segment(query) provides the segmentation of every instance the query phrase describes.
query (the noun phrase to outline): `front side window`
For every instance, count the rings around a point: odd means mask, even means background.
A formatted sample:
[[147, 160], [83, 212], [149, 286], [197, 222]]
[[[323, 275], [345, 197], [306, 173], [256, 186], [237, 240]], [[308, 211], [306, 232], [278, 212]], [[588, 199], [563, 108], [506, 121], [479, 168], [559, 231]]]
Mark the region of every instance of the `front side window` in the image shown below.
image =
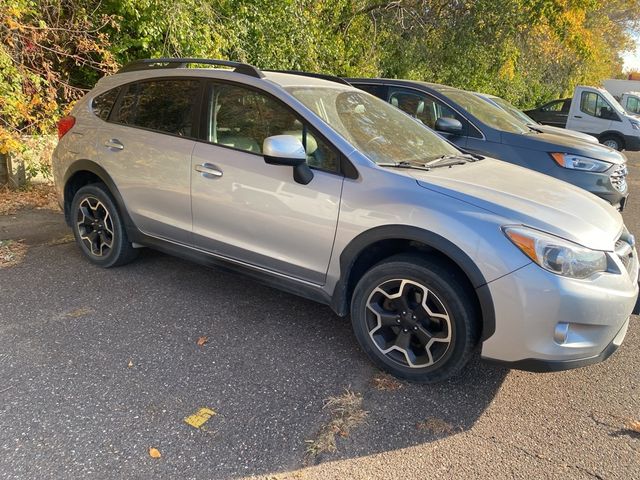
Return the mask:
[[290, 135], [298, 138], [305, 148], [309, 166], [334, 172], [339, 170], [339, 156], [338, 152], [312, 133], [307, 125], [298, 119], [292, 110], [273, 98], [254, 90], [234, 85], [209, 85], [206, 138], [208, 142], [261, 155], [264, 140], [268, 137], [276, 135]]
[[97, 96], [93, 99], [91, 104], [92, 112], [101, 119], [105, 121], [107, 120], [112, 109], [117, 99], [120, 89], [121, 88], [117, 87], [101, 94]]
[[580, 104], [580, 109], [582, 112], [594, 117], [606, 119], [618, 119], [610, 103], [599, 94], [595, 92], [582, 92]]
[[630, 112], [635, 113], [640, 113], [640, 101], [637, 97], [629, 96], [627, 99], [626, 109]]
[[365, 92], [344, 87], [288, 87], [287, 91], [317, 115], [336, 132], [371, 160], [379, 164], [396, 164], [403, 162], [422, 164], [449, 155], [459, 155], [460, 151], [422, 124], [388, 103]]
[[390, 103], [399, 108], [412, 117], [415, 118], [431, 128], [435, 130], [435, 123], [440, 118], [451, 118], [456, 119], [464, 124], [464, 119], [458, 115], [455, 111], [443, 103], [429, 96], [413, 91], [399, 90], [393, 92], [390, 96]]
[[120, 123], [184, 137], [194, 137], [194, 119], [195, 107], [200, 89], [199, 80], [179, 79], [147, 81], [128, 85], [117, 107], [113, 120]]

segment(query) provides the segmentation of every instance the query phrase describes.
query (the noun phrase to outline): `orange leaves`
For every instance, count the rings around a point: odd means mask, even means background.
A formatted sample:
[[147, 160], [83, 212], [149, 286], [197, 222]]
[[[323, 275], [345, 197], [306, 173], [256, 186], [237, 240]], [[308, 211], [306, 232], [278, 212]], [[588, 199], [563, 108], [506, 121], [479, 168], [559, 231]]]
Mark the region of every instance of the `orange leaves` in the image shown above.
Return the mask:
[[206, 336], [202, 336], [198, 338], [196, 342], [197, 346], [202, 347], [207, 343], [208, 343], [208, 337]]
[[150, 447], [148, 452], [150, 457], [155, 459], [159, 459], [161, 458], [161, 454], [159, 450], [157, 448], [151, 447]]

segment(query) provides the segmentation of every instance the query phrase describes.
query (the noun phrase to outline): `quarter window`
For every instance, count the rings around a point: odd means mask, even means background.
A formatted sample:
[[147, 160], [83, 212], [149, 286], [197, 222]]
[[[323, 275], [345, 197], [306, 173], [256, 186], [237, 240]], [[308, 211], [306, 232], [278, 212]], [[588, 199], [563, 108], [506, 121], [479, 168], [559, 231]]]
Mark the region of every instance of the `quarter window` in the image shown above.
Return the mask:
[[257, 154], [262, 154], [262, 144], [267, 137], [278, 135], [291, 135], [299, 139], [305, 148], [309, 166], [335, 172], [339, 170], [339, 154], [311, 132], [308, 126], [299, 119], [293, 111], [273, 98], [253, 90], [233, 85], [210, 85], [209, 92], [208, 118], [206, 136], [208, 142]]
[[198, 96], [200, 82], [196, 80], [179, 80], [157, 80], [131, 84], [127, 87], [118, 106], [114, 121], [124, 124], [184, 137], [194, 137], [193, 120], [196, 100]]
[[93, 113], [101, 119], [105, 121], [108, 119], [109, 115], [114, 104], [117, 99], [120, 89], [119, 87], [110, 90], [99, 95], [94, 98], [91, 105]]

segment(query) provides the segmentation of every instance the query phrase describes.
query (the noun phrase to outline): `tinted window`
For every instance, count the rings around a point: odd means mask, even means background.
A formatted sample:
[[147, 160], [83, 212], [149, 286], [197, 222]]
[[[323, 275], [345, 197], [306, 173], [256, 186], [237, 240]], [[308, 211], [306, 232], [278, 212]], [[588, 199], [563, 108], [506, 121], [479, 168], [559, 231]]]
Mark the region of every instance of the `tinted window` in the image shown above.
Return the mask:
[[386, 91], [387, 87], [383, 85], [371, 84], [354, 84], [355, 87], [383, 99], [386, 97]]
[[262, 144], [267, 137], [286, 134], [294, 136], [300, 140], [307, 152], [307, 162], [310, 166], [331, 171], [339, 171], [339, 154], [318, 137], [313, 135], [307, 125], [303, 124], [291, 110], [273, 98], [253, 90], [231, 85], [211, 85], [209, 94], [207, 138], [209, 142], [258, 154], [262, 153]]
[[129, 85], [121, 100], [114, 120], [120, 123], [168, 133], [179, 136], [190, 137], [194, 136], [192, 131], [195, 102], [199, 91], [199, 82], [195, 80], [156, 80]]
[[95, 97], [92, 102], [92, 110], [94, 114], [103, 120], [106, 121], [117, 98], [120, 90], [120, 88], [114, 88]]
[[555, 101], [545, 105], [541, 108], [542, 111], [551, 112], [559, 112], [563, 111], [565, 102], [564, 100], [558, 100], [560, 101]]

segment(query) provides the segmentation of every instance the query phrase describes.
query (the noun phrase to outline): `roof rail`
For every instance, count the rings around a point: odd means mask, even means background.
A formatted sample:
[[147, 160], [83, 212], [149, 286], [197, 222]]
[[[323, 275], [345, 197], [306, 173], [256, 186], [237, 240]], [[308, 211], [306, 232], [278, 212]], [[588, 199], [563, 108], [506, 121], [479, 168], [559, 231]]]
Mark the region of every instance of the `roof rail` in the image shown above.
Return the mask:
[[125, 65], [116, 73], [122, 73], [155, 69], [174, 68], [185, 68], [190, 64], [201, 64], [221, 66], [233, 67], [235, 72], [251, 76], [257, 78], [264, 78], [264, 74], [256, 67], [252, 65], [244, 63], [225, 60], [194, 58], [157, 58], [153, 59], [139, 59]]
[[276, 70], [266, 69], [262, 71], [270, 72], [283, 73], [298, 75], [322, 79], [326, 80], [331, 81], [345, 85], [352, 86], [349, 82], [344, 79], [340, 77], [328, 74], [308, 72], [293, 70]]

